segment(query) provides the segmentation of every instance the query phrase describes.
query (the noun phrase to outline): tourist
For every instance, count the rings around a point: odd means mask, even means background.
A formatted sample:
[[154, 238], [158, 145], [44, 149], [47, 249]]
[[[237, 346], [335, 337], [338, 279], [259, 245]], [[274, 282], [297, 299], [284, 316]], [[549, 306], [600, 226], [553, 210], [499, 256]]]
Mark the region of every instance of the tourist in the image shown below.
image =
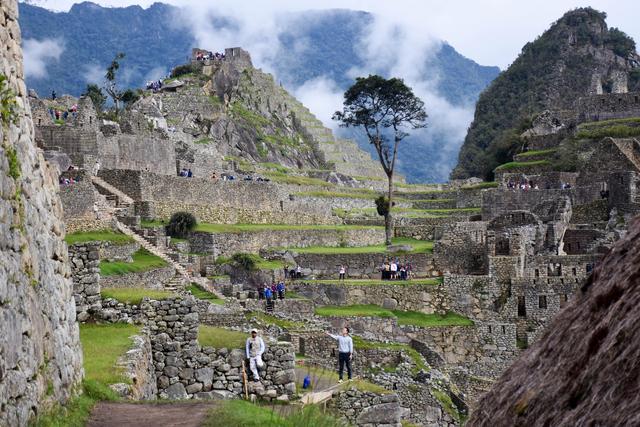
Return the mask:
[[288, 275], [288, 266], [286, 263], [283, 268], [284, 276], [285, 281]]
[[55, 90], [53, 90], [51, 95], [52, 99], [52, 100], [56, 100], [57, 96]]
[[339, 363], [339, 382], [342, 383], [345, 364], [346, 363], [348, 379], [351, 380], [352, 376], [351, 362], [353, 355], [353, 341], [349, 334], [349, 327], [343, 327], [341, 335], [336, 335], [325, 333], [329, 336], [338, 341]]
[[406, 280], [407, 276], [406, 275], [406, 269], [404, 264], [401, 264], [400, 267], [399, 271], [400, 273], [400, 279], [402, 280]]
[[411, 279], [412, 273], [412, 266], [410, 262], [407, 262], [406, 268], [407, 274], [407, 278], [408, 280]]
[[274, 281], [271, 285], [271, 289], [274, 299], [276, 299], [277, 291], [277, 286], [275, 282]]
[[96, 160], [96, 161], [93, 168], [92, 174], [93, 176], [97, 176], [101, 166], [99, 160]]
[[346, 274], [346, 270], [344, 265], [341, 265], [339, 271], [339, 280], [344, 282]]
[[211, 176], [211, 178], [213, 181], [217, 181], [217, 179], [218, 179], [215, 171], [214, 171]]
[[193, 176], [193, 174], [191, 170], [191, 169], [188, 169], [187, 173], [187, 177], [190, 178], [194, 177]]
[[392, 261], [390, 265], [390, 278], [394, 281], [397, 277], [398, 266], [396, 262], [397, 261]]
[[260, 300], [264, 299], [264, 285], [262, 286], [258, 286], [258, 300]]
[[264, 291], [265, 298], [267, 303], [267, 306], [270, 306], [272, 302], [273, 294], [273, 293], [271, 289], [268, 285], [265, 284]]
[[257, 329], [251, 329], [251, 335], [246, 341], [246, 356], [249, 360], [250, 364], [250, 369], [253, 375], [253, 380], [257, 383], [260, 379], [258, 369], [259, 368], [263, 367], [264, 363], [262, 360], [262, 355], [265, 350], [265, 346], [264, 342], [260, 336], [259, 338]]
[[302, 278], [302, 269], [300, 265], [299, 264], [296, 268], [296, 276], [298, 279]]
[[281, 301], [282, 300], [284, 299], [285, 289], [285, 283], [282, 281], [281, 281], [277, 284], [277, 288], [278, 297]]

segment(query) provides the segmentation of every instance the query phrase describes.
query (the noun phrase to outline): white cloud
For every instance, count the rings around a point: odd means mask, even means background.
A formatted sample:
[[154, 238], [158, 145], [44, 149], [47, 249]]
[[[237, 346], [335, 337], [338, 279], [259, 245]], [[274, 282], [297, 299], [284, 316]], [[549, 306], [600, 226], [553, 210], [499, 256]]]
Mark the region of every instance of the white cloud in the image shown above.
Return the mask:
[[91, 64], [86, 64], [82, 73], [83, 77], [87, 83], [100, 84], [103, 82], [105, 73], [105, 68], [104, 68], [98, 64], [93, 63]]
[[41, 40], [33, 39], [23, 39], [24, 67], [26, 76], [36, 80], [47, 77], [47, 65], [54, 61], [58, 61], [64, 50], [63, 40], [57, 39], [45, 39]]
[[338, 87], [334, 81], [325, 77], [320, 77], [315, 79], [309, 80], [299, 87], [293, 90], [294, 96], [312, 111], [317, 118], [321, 120], [326, 127], [335, 129], [338, 125], [331, 118], [334, 112], [341, 109], [343, 98], [343, 91]]

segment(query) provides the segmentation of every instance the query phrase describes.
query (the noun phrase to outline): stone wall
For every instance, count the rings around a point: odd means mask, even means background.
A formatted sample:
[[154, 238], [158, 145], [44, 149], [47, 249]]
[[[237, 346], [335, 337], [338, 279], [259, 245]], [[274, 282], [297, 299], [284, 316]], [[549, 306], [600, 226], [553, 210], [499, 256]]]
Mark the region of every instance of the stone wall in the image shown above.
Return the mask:
[[338, 305], [373, 304], [392, 309], [418, 311], [426, 313], [433, 313], [443, 309], [444, 293], [442, 285], [414, 285], [409, 281], [379, 285], [353, 285], [304, 282], [294, 282], [289, 285], [288, 289], [321, 305]]
[[101, 310], [100, 281], [100, 271], [99, 267], [100, 259], [101, 242], [89, 242], [72, 245], [68, 248], [73, 282], [73, 295], [75, 300], [76, 314], [78, 321], [83, 322], [93, 315]]
[[396, 237], [403, 237], [414, 238], [420, 240], [434, 240], [436, 236], [436, 232], [438, 227], [456, 223], [460, 220], [460, 218], [452, 217], [435, 217], [431, 218], [396, 218], [395, 221], [394, 233]]
[[[210, 347], [201, 347], [198, 343], [198, 328], [199, 322], [198, 307], [193, 297], [175, 298], [160, 301], [143, 301], [141, 309], [147, 320], [150, 333], [159, 397], [173, 399], [194, 398], [198, 399], [233, 398], [243, 393], [242, 378], [242, 364], [245, 359], [244, 349], [214, 349]], [[264, 343], [268, 346], [263, 356], [265, 364], [261, 377], [261, 382], [250, 384], [250, 393], [267, 400], [274, 399], [287, 400], [296, 393], [294, 364], [295, 356], [292, 343]]]
[[62, 174], [71, 178], [80, 178], [79, 182], [69, 185], [59, 186], [59, 192], [64, 212], [64, 220], [67, 233], [72, 233], [85, 231], [106, 229], [111, 228], [111, 221], [103, 218], [99, 218], [94, 210], [94, 206], [98, 197], [103, 197], [98, 194], [90, 180], [89, 175], [82, 171], [78, 172], [66, 172]]
[[130, 287], [153, 289], [163, 289], [165, 284], [169, 282], [175, 275], [175, 269], [170, 266], [141, 272], [137, 272], [119, 275], [101, 276], [100, 286], [103, 288], [132, 288]]
[[125, 244], [116, 244], [109, 242], [103, 242], [100, 247], [99, 256], [101, 260], [112, 262], [117, 261], [128, 262], [132, 262], [132, 255], [140, 249], [140, 244], [136, 242]]
[[0, 4], [0, 74], [7, 77], [6, 87], [15, 95], [16, 113], [12, 121], [0, 121], [0, 233], [0, 425], [25, 426], [55, 404], [65, 404], [78, 389], [83, 374], [81, 349], [73, 299], [67, 250], [63, 241], [64, 235], [63, 215], [57, 189], [57, 178], [35, 146], [30, 109], [28, 104], [22, 62], [21, 35], [18, 23], [18, 5], [16, 0], [3, 0]]
[[[278, 316], [286, 317], [287, 319], [300, 320], [309, 320], [314, 315], [315, 305], [313, 301], [305, 299], [294, 299], [286, 298], [282, 300], [279, 299], [275, 301], [272, 314]], [[248, 299], [242, 302], [243, 305], [246, 310], [255, 311], [264, 311], [266, 308], [266, 304], [264, 300]]]
[[298, 230], [294, 229], [284, 230], [272, 230], [232, 233], [216, 233], [194, 232], [189, 237], [191, 250], [197, 253], [213, 254], [217, 256], [230, 256], [236, 253], [258, 253], [261, 249], [280, 247], [338, 246], [345, 245], [354, 247], [359, 246], [376, 245], [384, 241], [384, 230], [380, 228], [346, 229], [332, 229]]
[[149, 336], [146, 332], [142, 334], [132, 336], [133, 344], [132, 348], [119, 358], [117, 364], [123, 371], [123, 375], [129, 379], [129, 383], [120, 383], [109, 386], [116, 391], [121, 397], [135, 401], [146, 400], [155, 400], [158, 394], [157, 385], [153, 360], [153, 354]]
[[380, 279], [380, 267], [385, 260], [390, 259], [398, 259], [401, 264], [410, 263], [412, 267], [413, 274], [423, 277], [436, 276], [440, 274], [435, 269], [433, 258], [432, 254], [407, 254], [393, 255], [369, 253], [355, 254], [313, 254], [297, 253], [292, 250], [291, 254], [295, 264], [310, 269], [312, 275], [318, 278], [337, 278], [339, 270], [342, 265], [347, 266], [347, 278], [361, 278]]
[[434, 258], [436, 267], [440, 270], [455, 274], [481, 274], [487, 271], [487, 261], [486, 255], [488, 251], [487, 244], [487, 223], [478, 221], [476, 222], [459, 222], [439, 227], [436, 231], [435, 236], [437, 240], [434, 245]]
[[621, 93], [597, 95], [579, 98], [575, 106], [577, 115], [579, 122], [584, 122], [633, 117], [640, 117], [640, 93], [636, 92], [629, 93]]
[[371, 392], [365, 392], [354, 389], [335, 392], [328, 406], [336, 411], [351, 425], [373, 427], [381, 426], [390, 427], [400, 427], [401, 410], [399, 400], [397, 394], [378, 394]]

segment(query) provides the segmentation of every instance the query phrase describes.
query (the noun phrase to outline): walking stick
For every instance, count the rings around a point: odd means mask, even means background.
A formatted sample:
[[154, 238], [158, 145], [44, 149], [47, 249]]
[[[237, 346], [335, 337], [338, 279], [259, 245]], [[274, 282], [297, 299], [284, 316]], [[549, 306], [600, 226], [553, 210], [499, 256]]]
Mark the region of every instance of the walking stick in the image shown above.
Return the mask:
[[245, 400], [248, 400], [248, 383], [247, 376], [245, 368], [245, 362], [243, 359], [242, 364], [242, 372], [243, 382], [244, 388]]

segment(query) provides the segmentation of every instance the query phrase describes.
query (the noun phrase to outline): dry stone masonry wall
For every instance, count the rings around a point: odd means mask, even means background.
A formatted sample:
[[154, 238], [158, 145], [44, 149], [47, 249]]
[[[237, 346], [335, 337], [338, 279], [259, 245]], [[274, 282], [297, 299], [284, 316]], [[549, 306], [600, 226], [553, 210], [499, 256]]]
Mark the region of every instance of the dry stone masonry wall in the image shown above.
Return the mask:
[[15, 101], [15, 115], [0, 123], [0, 320], [3, 332], [0, 337], [0, 425], [23, 426], [55, 404], [64, 403], [76, 392], [83, 373], [81, 351], [69, 270], [67, 250], [63, 241], [64, 233], [61, 204], [57, 193], [57, 178], [48, 167], [34, 143], [33, 127], [24, 79], [17, 0], [3, 0], [0, 4], [0, 74], [6, 78], [3, 103]]

